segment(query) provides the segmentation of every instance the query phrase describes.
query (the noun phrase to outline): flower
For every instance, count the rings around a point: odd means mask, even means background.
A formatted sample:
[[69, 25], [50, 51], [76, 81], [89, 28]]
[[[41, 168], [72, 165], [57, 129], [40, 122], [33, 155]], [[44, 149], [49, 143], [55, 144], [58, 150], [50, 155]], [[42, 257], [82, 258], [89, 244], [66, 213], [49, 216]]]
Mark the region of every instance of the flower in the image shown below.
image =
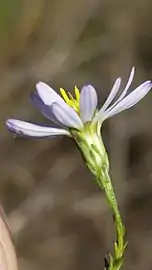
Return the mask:
[[41, 137], [51, 137], [57, 135], [63, 135], [72, 136], [72, 131], [78, 131], [80, 132], [84, 130], [86, 126], [94, 127], [98, 125], [98, 130], [100, 129], [103, 122], [107, 119], [133, 106], [137, 103], [149, 92], [152, 87], [152, 81], [147, 81], [141, 84], [134, 90], [130, 94], [126, 95], [131, 85], [135, 72], [135, 68], [133, 67], [130, 74], [129, 79], [124, 89], [114, 103], [113, 101], [120, 89], [121, 82], [121, 78], [117, 78], [107, 99], [99, 111], [97, 107], [98, 100], [96, 91], [93, 86], [90, 85], [84, 86], [80, 93], [77, 87], [75, 87], [75, 99], [70, 93], [66, 93], [64, 89], [61, 88], [60, 90], [62, 97], [56, 93], [53, 89], [43, 82], [39, 82], [36, 86], [36, 92], [32, 94], [32, 99], [34, 103], [40, 110], [44, 116], [56, 124], [56, 127], [45, 126], [37, 125], [19, 120], [15, 119], [7, 119], [6, 124], [7, 128], [12, 132], [18, 135], [43, 138]]

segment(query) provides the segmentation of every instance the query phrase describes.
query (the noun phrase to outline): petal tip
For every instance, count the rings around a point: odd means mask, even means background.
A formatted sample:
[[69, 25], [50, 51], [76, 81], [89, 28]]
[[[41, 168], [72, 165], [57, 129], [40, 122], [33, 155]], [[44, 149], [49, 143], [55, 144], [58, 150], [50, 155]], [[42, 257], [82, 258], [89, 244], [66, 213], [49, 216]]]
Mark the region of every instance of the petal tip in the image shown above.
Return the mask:
[[86, 88], [93, 89], [94, 89], [93, 85], [89, 84], [85, 85], [81, 88], [84, 89], [88, 89]]
[[118, 77], [116, 80], [116, 82], [120, 84], [121, 82], [121, 77]]
[[40, 81], [39, 80], [36, 84], [36, 86], [39, 86], [45, 84], [44, 82]]
[[46, 87], [49, 87], [47, 84], [41, 81], [40, 81], [36, 83], [36, 89], [39, 95], [39, 91], [43, 90], [41, 91], [43, 91], [45, 86]]
[[149, 91], [152, 87], [152, 81], [148, 80], [146, 81], [139, 86], [145, 87], [149, 86]]
[[15, 127], [15, 122], [18, 120], [12, 119], [7, 119], [5, 123], [8, 130], [13, 133], [17, 133], [17, 131]]
[[147, 85], [149, 85], [149, 92], [152, 88], [152, 81], [148, 80], [150, 81], [147, 81]]
[[46, 84], [47, 83], [42, 82], [38, 82], [36, 85], [36, 89], [37, 93], [45, 105], [51, 105], [52, 103], [52, 102], [56, 101], [60, 103], [63, 103], [64, 102], [62, 98], [59, 95], [59, 94], [54, 91], [53, 88]]
[[135, 66], [132, 66], [132, 67], [131, 71], [135, 73]]
[[5, 123], [6, 123], [6, 126], [11, 126], [13, 121], [13, 119], [7, 119]]

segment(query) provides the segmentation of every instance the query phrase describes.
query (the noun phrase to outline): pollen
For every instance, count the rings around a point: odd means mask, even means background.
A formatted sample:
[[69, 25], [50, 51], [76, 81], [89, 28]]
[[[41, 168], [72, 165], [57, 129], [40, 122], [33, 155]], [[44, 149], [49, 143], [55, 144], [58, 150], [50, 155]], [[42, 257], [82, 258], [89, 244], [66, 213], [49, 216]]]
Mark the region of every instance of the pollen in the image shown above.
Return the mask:
[[79, 106], [80, 94], [79, 90], [75, 85], [74, 93], [75, 91], [75, 98], [73, 97], [71, 93], [67, 92], [62, 88], [60, 88], [60, 92], [63, 98], [67, 104], [71, 107], [78, 113], [79, 113], [80, 109], [79, 111]]

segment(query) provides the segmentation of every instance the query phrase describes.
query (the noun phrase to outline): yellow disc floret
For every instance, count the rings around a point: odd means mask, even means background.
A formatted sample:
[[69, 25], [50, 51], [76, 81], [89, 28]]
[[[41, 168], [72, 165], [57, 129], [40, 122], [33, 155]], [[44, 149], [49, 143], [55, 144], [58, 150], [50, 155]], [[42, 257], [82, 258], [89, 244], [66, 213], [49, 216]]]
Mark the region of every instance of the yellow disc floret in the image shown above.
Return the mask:
[[62, 88], [60, 88], [60, 92], [62, 96], [66, 103], [70, 106], [78, 113], [79, 113], [79, 106], [80, 94], [79, 90], [75, 85], [75, 90], [74, 88], [75, 94], [75, 98], [73, 97], [71, 93], [68, 92], [67, 94], [66, 91]]

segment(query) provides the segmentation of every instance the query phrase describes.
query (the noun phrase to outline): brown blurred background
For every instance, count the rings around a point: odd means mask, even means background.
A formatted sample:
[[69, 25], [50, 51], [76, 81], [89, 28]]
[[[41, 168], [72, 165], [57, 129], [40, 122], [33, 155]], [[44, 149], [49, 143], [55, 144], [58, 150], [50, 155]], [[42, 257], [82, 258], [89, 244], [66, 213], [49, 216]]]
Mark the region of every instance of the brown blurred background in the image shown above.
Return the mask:
[[[152, 32], [151, 28], [152, 0], [120, 1], [94, 0], [0, 0], [0, 121], [1, 125], [0, 138], [0, 199], [8, 218], [16, 247], [20, 270], [69, 270], [82, 270], [103, 269], [103, 258], [105, 253], [112, 250], [112, 241], [115, 237], [110, 210], [107, 206], [104, 196], [96, 185], [92, 175], [85, 166], [73, 141], [65, 137], [59, 138], [42, 140], [14, 138], [8, 132], [5, 127], [5, 119], [12, 117], [42, 123], [48, 122], [32, 105], [30, 101], [30, 93], [35, 90], [35, 85], [39, 80], [49, 83], [57, 92], [61, 86], [71, 92], [76, 84], [80, 89], [83, 84], [92, 83], [97, 90], [101, 105], [109, 93], [114, 81], [118, 76], [122, 76], [124, 84], [128, 78], [131, 67], [135, 65], [137, 71], [133, 87], [148, 79], [152, 79]], [[112, 177], [120, 207], [127, 229], [127, 237], [130, 243], [127, 250], [123, 269], [152, 270], [152, 170], [152, 127], [151, 123], [152, 103], [151, 93], [135, 107], [107, 121], [103, 128], [103, 138], [110, 156]]]

